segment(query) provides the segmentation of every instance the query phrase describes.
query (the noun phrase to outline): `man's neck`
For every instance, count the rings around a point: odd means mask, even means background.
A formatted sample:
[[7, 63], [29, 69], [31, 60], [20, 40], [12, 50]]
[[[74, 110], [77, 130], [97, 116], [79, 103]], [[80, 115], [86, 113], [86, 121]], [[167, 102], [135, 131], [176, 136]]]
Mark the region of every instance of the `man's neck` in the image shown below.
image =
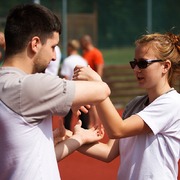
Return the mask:
[[94, 46], [90, 44], [89, 46], [88, 44], [87, 50], [91, 50], [95, 47]]
[[32, 66], [31, 62], [33, 61], [28, 60], [28, 58], [27, 57], [22, 55], [23, 54], [19, 54], [15, 55], [5, 59], [4, 63], [3, 63], [2, 67], [15, 67], [22, 70], [23, 71], [28, 74], [31, 74], [32, 72]]

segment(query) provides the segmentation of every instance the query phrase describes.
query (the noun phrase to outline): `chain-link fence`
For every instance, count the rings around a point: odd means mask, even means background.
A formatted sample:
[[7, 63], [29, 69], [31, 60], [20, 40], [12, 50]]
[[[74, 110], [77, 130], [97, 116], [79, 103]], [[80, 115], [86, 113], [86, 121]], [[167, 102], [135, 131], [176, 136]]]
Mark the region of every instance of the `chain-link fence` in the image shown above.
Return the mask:
[[[50, 0], [38, 0], [42, 5], [46, 6], [56, 13], [63, 20], [63, 16], [62, 12], [63, 6], [63, 1], [66, 1], [67, 5], [67, 39], [72, 38], [78, 38], [85, 33], [89, 33], [93, 38], [95, 42], [98, 47], [103, 48], [110, 48], [115, 47], [128, 46], [132, 45], [135, 39], [140, 35], [146, 33], [149, 29], [155, 32], [169, 31], [174, 28], [173, 32], [180, 32], [180, 25], [179, 21], [180, 17], [179, 9], [180, 5], [180, 0], [140, 0], [136, 1], [132, 0], [113, 0], [109, 1], [99, 0]], [[0, 0], [0, 29], [3, 30], [4, 25], [7, 14], [9, 9], [15, 5], [21, 3], [29, 3], [34, 2], [31, 0]], [[151, 27], [147, 27], [150, 23]]]

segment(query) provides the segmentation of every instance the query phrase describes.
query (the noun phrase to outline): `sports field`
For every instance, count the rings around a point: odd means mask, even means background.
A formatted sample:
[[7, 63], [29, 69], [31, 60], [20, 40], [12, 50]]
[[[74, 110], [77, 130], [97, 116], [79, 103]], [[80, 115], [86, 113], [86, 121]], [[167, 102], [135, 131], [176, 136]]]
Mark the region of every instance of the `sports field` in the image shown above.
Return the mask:
[[134, 57], [134, 47], [122, 47], [120, 48], [104, 49], [100, 50], [102, 51], [105, 62], [105, 65], [119, 64], [120, 66], [120, 64], [124, 65], [129, 63], [129, 61], [131, 61]]

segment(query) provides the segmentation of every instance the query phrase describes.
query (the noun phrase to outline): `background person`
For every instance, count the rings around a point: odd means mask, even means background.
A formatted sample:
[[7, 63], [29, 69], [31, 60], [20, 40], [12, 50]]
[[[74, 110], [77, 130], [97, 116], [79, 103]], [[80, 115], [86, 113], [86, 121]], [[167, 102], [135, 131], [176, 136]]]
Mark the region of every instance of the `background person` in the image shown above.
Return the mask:
[[61, 73], [60, 73], [65, 79], [72, 80], [73, 75], [74, 73], [74, 69], [76, 65], [87, 66], [87, 62], [86, 61], [81, 55], [80, 57], [78, 50], [79, 52], [80, 46], [79, 41], [75, 39], [73, 39], [69, 41], [67, 45], [67, 53], [68, 57], [64, 59], [63, 64], [62, 62]]
[[[80, 44], [78, 40], [74, 39], [73, 39], [69, 41], [67, 45], [67, 51], [68, 57], [64, 59], [63, 63], [62, 64], [61, 71], [60, 75], [66, 79], [71, 80], [72, 80], [73, 75], [74, 73], [74, 69], [76, 65], [87, 66], [87, 62], [86, 61], [83, 57], [79, 55]], [[72, 115], [73, 115], [72, 111], [70, 110], [68, 114], [64, 117], [64, 122], [65, 128], [70, 130], [71, 128]], [[88, 120], [87, 115], [82, 112], [80, 116], [78, 117], [81, 119], [82, 123], [82, 127], [86, 129], [87, 129], [89, 124]]]
[[[111, 140], [106, 144], [98, 143], [82, 146], [79, 151], [89, 156], [103, 161], [110, 162], [118, 156], [120, 155], [120, 166], [118, 172], [118, 179], [129, 180], [151, 179], [156, 180], [160, 178], [164, 180], [173, 180], [177, 179], [178, 173], [178, 162], [180, 158], [180, 94], [172, 87], [176, 79], [180, 74], [180, 36], [170, 33], [162, 34], [156, 33], [142, 36], [141, 38], [136, 41], [136, 44], [134, 60], [130, 62], [138, 83], [140, 87], [145, 89], [147, 93], [146, 95], [135, 97], [126, 107], [122, 118], [121, 118], [111, 102], [109, 98], [98, 104], [96, 107], [101, 120], [107, 133], [110, 138], [114, 138], [116, 140]], [[96, 80], [97, 75], [88, 67], [76, 67], [74, 77], [74, 79], [89, 80]]]
[[61, 51], [58, 45], [55, 47], [56, 58], [53, 62], [53, 59], [49, 64], [45, 71], [45, 73], [52, 75], [53, 75], [57, 76], [59, 71], [61, 60]]
[[[101, 52], [98, 48], [93, 45], [93, 43], [92, 39], [90, 35], [84, 35], [80, 40], [82, 51], [82, 55], [87, 62], [90, 67], [95, 71], [102, 77], [103, 75], [104, 61], [103, 56]], [[89, 112], [90, 113], [83, 115], [87, 117], [85, 118], [90, 120], [89, 121], [92, 125], [97, 124], [99, 124], [99, 118], [97, 114], [96, 109], [93, 105], [89, 111]]]
[[90, 67], [95, 71], [102, 77], [103, 75], [104, 61], [103, 56], [101, 52], [98, 48], [93, 45], [92, 38], [88, 35], [84, 35], [80, 40], [82, 51], [82, 55], [87, 62]]
[[[63, 116], [67, 114], [71, 108], [73, 112], [79, 114], [81, 110], [87, 112], [85, 105], [98, 103], [105, 99], [110, 93], [109, 87], [100, 81], [92, 82], [79, 81], [75, 82], [66, 80], [61, 78], [43, 73], [51, 61], [56, 59], [55, 48], [59, 42], [59, 36], [61, 33], [61, 24], [57, 16], [45, 7], [37, 4], [29, 4], [25, 5], [19, 5], [11, 9], [8, 15], [5, 27], [5, 40], [6, 44], [5, 59], [3, 64], [0, 68], [0, 128], [1, 132], [0, 145], [0, 157], [1, 161], [0, 168], [0, 179], [25, 179], [60, 180], [53, 140], [52, 123], [52, 115], [58, 115]], [[69, 144], [81, 145], [84, 141], [78, 132], [68, 141], [64, 141], [61, 145], [64, 154], [70, 152], [67, 148]], [[97, 138], [98, 136], [98, 131], [92, 131]]]

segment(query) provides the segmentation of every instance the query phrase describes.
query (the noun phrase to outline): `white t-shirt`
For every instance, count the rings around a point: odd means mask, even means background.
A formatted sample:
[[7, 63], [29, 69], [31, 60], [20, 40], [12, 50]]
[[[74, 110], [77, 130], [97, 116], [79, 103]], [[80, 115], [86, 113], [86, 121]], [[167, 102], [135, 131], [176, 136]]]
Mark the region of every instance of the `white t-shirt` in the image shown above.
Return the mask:
[[76, 65], [87, 66], [87, 61], [79, 55], [78, 54], [75, 54], [71, 55], [64, 59], [64, 61], [62, 65], [61, 71], [61, 75], [68, 77], [69, 80], [71, 80], [73, 76], [74, 70], [74, 69]]
[[180, 156], [180, 94], [174, 90], [170, 92], [162, 95], [155, 100], [149, 105], [145, 108], [145, 104], [147, 100], [147, 96], [139, 97], [133, 100], [127, 107], [124, 113], [124, 119], [132, 114], [136, 114], [140, 116], [148, 125], [152, 130], [153, 133], [147, 134], [143, 134], [126, 138], [119, 139], [120, 159], [121, 160], [118, 175], [118, 179], [127, 180], [149, 180], [147, 179], [158, 180], [160, 179], [165, 180], [173, 180], [177, 179], [178, 171], [178, 163]]
[[55, 61], [51, 61], [45, 71], [45, 73], [52, 75], [58, 75], [58, 73], [61, 61], [61, 52], [59, 46], [56, 46], [55, 48], [56, 56], [56, 60]]
[[55, 114], [65, 116], [69, 111], [74, 97], [75, 85], [73, 81], [68, 81], [60, 79], [58, 76], [53, 76], [42, 73], [32, 74], [27, 74], [18, 69], [10, 67], [2, 67], [0, 70], [0, 130], [1, 134], [0, 139], [0, 179], [5, 180], [59, 180], [60, 178], [54, 147], [52, 129], [52, 115]]

